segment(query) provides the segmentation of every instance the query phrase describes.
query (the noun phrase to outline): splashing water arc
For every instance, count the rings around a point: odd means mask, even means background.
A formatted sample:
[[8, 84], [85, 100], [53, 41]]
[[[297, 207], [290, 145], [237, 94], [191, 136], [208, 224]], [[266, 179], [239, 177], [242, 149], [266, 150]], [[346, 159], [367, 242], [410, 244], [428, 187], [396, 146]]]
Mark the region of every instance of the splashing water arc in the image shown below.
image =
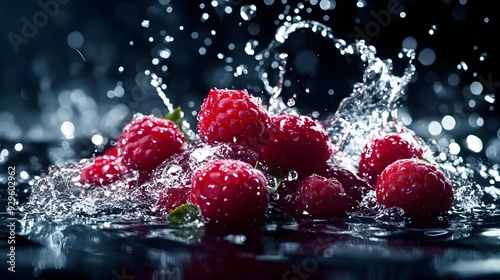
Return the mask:
[[[290, 34], [301, 29], [306, 29], [318, 34], [331, 41], [337, 50], [349, 60], [351, 55], [359, 56], [364, 65], [363, 81], [356, 84], [351, 95], [343, 99], [334, 115], [325, 122], [328, 133], [337, 150], [337, 154], [341, 154], [353, 160], [352, 165], [356, 162], [365, 138], [370, 131], [393, 132], [410, 131], [397, 122], [397, 102], [404, 94], [404, 88], [409, 83], [415, 72], [415, 66], [411, 63], [415, 57], [414, 50], [404, 48], [398, 56], [402, 58], [407, 57], [408, 63], [401, 78], [392, 74], [392, 60], [384, 61], [376, 56], [376, 50], [374, 46], [368, 45], [362, 40], [348, 44], [343, 40], [335, 37], [331, 28], [319, 22], [311, 20], [305, 21], [285, 22], [276, 32], [275, 39], [262, 52], [255, 55], [256, 60], [260, 61], [257, 70], [266, 90], [270, 96], [270, 113], [277, 113], [290, 110], [283, 102], [279, 96], [282, 89], [287, 57], [285, 53], [273, 55], [277, 48], [286, 41]], [[272, 61], [268, 61], [273, 57], [277, 57], [279, 65], [279, 77], [277, 85], [271, 85], [270, 74], [266, 71]]]

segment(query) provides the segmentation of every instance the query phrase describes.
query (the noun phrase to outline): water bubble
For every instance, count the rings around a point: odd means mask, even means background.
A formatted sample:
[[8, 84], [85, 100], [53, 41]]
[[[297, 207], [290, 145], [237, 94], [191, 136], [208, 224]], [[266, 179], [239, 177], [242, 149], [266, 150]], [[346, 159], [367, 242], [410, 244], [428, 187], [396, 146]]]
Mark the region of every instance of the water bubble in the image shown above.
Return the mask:
[[168, 59], [170, 57], [171, 53], [170, 49], [166, 48], [159, 51], [159, 56], [164, 59]]
[[298, 172], [294, 170], [292, 170], [288, 172], [285, 177], [287, 181], [293, 181], [298, 179]]
[[79, 32], [78, 31], [74, 31], [70, 33], [67, 38], [67, 42], [70, 47], [74, 49], [77, 49], [81, 47], [84, 43], [84, 39], [83, 35]]
[[241, 18], [245, 21], [249, 21], [255, 17], [257, 11], [257, 7], [255, 5], [251, 4], [249, 5], [245, 5], [241, 6], [240, 10], [240, 14]]
[[446, 130], [453, 130], [455, 128], [456, 122], [455, 118], [453, 116], [447, 115], [445, 116], [444, 116], [441, 122], [442, 127]]
[[433, 49], [429, 48], [425, 48], [419, 53], [418, 60], [425, 66], [429, 66], [433, 64], [436, 58], [436, 55]]

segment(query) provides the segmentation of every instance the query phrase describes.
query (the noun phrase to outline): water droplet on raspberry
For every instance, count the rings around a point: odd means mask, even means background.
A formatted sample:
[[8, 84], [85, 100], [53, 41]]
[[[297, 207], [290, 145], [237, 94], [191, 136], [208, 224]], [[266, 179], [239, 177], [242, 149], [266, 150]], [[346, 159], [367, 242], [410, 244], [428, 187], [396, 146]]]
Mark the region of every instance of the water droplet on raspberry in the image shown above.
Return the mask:
[[293, 181], [298, 179], [298, 172], [294, 170], [292, 170], [287, 173], [285, 178], [289, 181]]

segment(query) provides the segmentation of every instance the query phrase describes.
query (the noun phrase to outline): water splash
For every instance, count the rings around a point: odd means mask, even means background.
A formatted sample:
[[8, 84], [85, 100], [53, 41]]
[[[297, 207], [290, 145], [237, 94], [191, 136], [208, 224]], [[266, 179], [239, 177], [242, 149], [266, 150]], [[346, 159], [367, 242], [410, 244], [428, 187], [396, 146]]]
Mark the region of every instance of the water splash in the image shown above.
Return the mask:
[[[489, 169], [482, 165], [472, 166], [466, 165], [461, 157], [443, 149], [432, 139], [424, 140], [398, 120], [398, 110], [401, 106], [401, 101], [405, 94], [405, 89], [415, 73], [413, 62], [416, 56], [414, 50], [403, 48], [397, 58], [407, 60], [407, 64], [401, 76], [393, 74], [393, 60], [383, 60], [377, 56], [376, 47], [367, 44], [362, 40], [348, 44], [343, 40], [335, 37], [331, 28], [319, 22], [310, 20], [298, 20], [290, 22], [286, 22], [278, 28], [273, 41], [261, 52], [255, 55], [255, 59], [259, 62], [256, 69], [263, 84], [269, 96], [269, 106], [268, 110], [271, 114], [295, 112], [295, 99], [290, 99], [284, 102], [280, 95], [283, 88], [283, 83], [288, 55], [277, 51], [278, 47], [286, 42], [290, 35], [300, 29], [306, 29], [320, 35], [331, 42], [341, 55], [350, 60], [352, 56], [358, 56], [364, 64], [362, 80], [354, 85], [352, 93], [341, 101], [338, 109], [330, 116], [323, 123], [334, 145], [333, 161], [342, 157], [342, 163], [356, 171], [362, 148], [372, 133], [389, 132], [407, 133], [413, 136], [425, 149], [424, 155], [430, 161], [436, 164], [445, 172], [454, 183], [456, 197], [454, 210], [462, 210], [469, 211], [483, 206], [481, 199], [484, 194], [480, 184], [474, 183], [474, 168]], [[273, 84], [271, 71], [278, 69], [278, 81]]]
[[[285, 105], [279, 96], [282, 90], [287, 54], [283, 53], [276, 54], [276, 49], [286, 41], [293, 32], [302, 29], [306, 29], [319, 34], [326, 39], [331, 41], [333, 46], [344, 56], [348, 59], [352, 56], [359, 56], [365, 66], [363, 81], [356, 84], [351, 95], [343, 100], [335, 114], [325, 122], [326, 128], [338, 152], [353, 160], [353, 165], [356, 159], [369, 131], [395, 131], [400, 132], [405, 129], [397, 120], [396, 104], [404, 95], [404, 88], [410, 81], [416, 70], [412, 62], [415, 57], [414, 50], [404, 48], [398, 56], [408, 59], [408, 64], [401, 77], [392, 74], [392, 60], [383, 60], [377, 57], [375, 47], [368, 45], [363, 41], [357, 41], [349, 45], [343, 40], [335, 37], [331, 28], [319, 22], [311, 20], [304, 21], [286, 22], [278, 28], [274, 39], [265, 50], [254, 56], [260, 62], [256, 69], [270, 97], [270, 113], [287, 112], [289, 102]], [[278, 64], [278, 83], [272, 84], [270, 70]]]
[[[302, 29], [306, 29], [320, 35], [331, 43], [333, 47], [343, 56], [347, 58], [358, 56], [364, 64], [362, 80], [355, 85], [350, 95], [341, 102], [338, 109], [323, 122], [335, 148], [335, 157], [340, 156], [354, 169], [357, 165], [362, 146], [373, 131], [388, 132], [406, 132], [414, 135], [426, 148], [426, 157], [440, 166], [452, 179], [456, 184], [456, 201], [453, 211], [469, 211], [483, 206], [481, 199], [484, 193], [480, 185], [473, 183], [474, 167], [469, 165], [465, 165], [463, 159], [440, 149], [436, 143], [420, 139], [413, 132], [398, 121], [397, 114], [406, 87], [415, 73], [415, 68], [412, 63], [415, 57], [414, 51], [410, 49], [402, 49], [397, 57], [409, 61], [401, 76], [393, 75], [393, 61], [380, 59], [374, 46], [368, 45], [363, 41], [358, 41], [348, 44], [344, 40], [336, 38], [331, 28], [317, 21], [296, 19], [285, 23], [277, 29], [274, 40], [262, 51], [255, 54], [256, 42], [249, 42], [245, 48], [246, 53], [253, 56], [258, 63], [256, 70], [269, 96], [268, 109], [269, 114], [288, 113], [296, 113], [296, 98], [285, 101], [281, 97], [288, 55], [278, 51], [279, 46], [285, 43], [293, 32]], [[137, 174], [133, 174], [110, 187], [85, 189], [78, 186], [77, 179], [81, 166], [72, 164], [68, 164], [62, 167], [52, 167], [48, 175], [34, 183], [29, 205], [24, 206], [25, 211], [39, 214], [46, 213], [68, 217], [76, 215], [93, 216], [107, 215], [119, 213], [123, 215], [134, 213], [147, 216], [149, 210], [156, 211], [150, 207], [142, 205], [137, 198], [145, 193], [129, 192], [127, 186], [129, 182], [138, 179]], [[144, 73], [151, 78], [151, 84], [170, 113], [175, 109], [165, 91], [167, 87], [163, 78], [152, 71], [148, 70]], [[383, 220], [387, 217], [397, 216], [398, 211], [387, 213], [381, 208], [374, 216], [374, 220]], [[158, 200], [157, 189], [148, 187], [146, 183], [146, 191], [150, 199], [145, 202]], [[190, 124], [185, 121], [182, 126], [190, 138], [196, 139], [196, 133], [190, 128]], [[365, 199], [366, 208], [376, 209], [373, 195]], [[240, 74], [249, 71], [246, 65], [241, 65]], [[179, 177], [160, 177], [165, 182]], [[401, 220], [391, 218], [395, 225], [401, 225]], [[493, 174], [486, 169], [483, 173]], [[494, 196], [496, 191], [488, 191]], [[272, 75], [275, 70], [277, 75]]]

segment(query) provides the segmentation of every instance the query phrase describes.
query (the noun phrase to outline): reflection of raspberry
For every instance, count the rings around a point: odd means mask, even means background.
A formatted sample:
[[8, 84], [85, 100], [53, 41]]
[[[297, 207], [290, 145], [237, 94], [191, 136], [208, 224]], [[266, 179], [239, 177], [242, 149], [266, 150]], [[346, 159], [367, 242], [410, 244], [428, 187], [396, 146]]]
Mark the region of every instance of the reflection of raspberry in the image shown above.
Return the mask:
[[379, 174], [390, 164], [398, 159], [411, 158], [423, 158], [423, 148], [413, 139], [411, 135], [407, 134], [390, 133], [388, 134], [379, 135], [369, 140], [369, 141], [364, 147], [362, 151], [358, 169], [361, 176], [365, 177], [372, 186], [375, 186]]
[[300, 183], [296, 194], [296, 205], [300, 213], [311, 218], [327, 218], [338, 215], [344, 214], [348, 209], [348, 198], [340, 182], [334, 178], [327, 178], [314, 174], [300, 181]]
[[385, 168], [378, 179], [376, 189], [376, 196], [379, 203], [388, 207], [396, 206], [402, 208], [407, 216], [437, 216], [445, 213], [451, 208], [454, 198], [453, 189], [451, 184], [444, 173], [435, 166], [423, 160], [417, 159], [402, 159], [396, 161]]
[[269, 193], [267, 185], [267, 180], [263, 172], [254, 168], [250, 164], [236, 160], [215, 160], [209, 162], [202, 168], [197, 170], [193, 176], [191, 190], [191, 200], [193, 204], [199, 207], [202, 215], [208, 225], [229, 229], [245, 229], [259, 224], [263, 220], [265, 212], [269, 203]]
[[300, 178], [304, 178], [321, 169], [330, 157], [332, 153], [330, 140], [325, 130], [318, 121], [306, 116], [284, 115], [273, 115], [271, 121], [273, 128], [271, 142], [263, 148], [262, 153], [265, 162], [271, 168], [278, 165], [284, 175], [293, 170], [298, 172]]
[[197, 116], [198, 124], [198, 132], [202, 140], [207, 143], [222, 142], [234, 142], [241, 145], [259, 148], [263, 146], [269, 140], [269, 117], [261, 104], [260, 99], [251, 95], [245, 90], [238, 90], [220, 89], [212, 88], [205, 99]]
[[130, 169], [142, 171], [151, 171], [163, 161], [174, 154], [181, 152], [186, 139], [183, 134], [174, 122], [150, 115], [148, 116], [141, 116], [132, 121], [124, 126], [121, 136], [118, 139], [118, 153], [122, 156], [124, 164]]
[[109, 184], [114, 182], [118, 180], [122, 174], [126, 171], [126, 167], [122, 163], [121, 159], [113, 156], [104, 155], [102, 156], [95, 157], [94, 162], [90, 165], [85, 167], [81, 170], [80, 179], [80, 183], [85, 184], [91, 184], [97, 186], [101, 186]]

